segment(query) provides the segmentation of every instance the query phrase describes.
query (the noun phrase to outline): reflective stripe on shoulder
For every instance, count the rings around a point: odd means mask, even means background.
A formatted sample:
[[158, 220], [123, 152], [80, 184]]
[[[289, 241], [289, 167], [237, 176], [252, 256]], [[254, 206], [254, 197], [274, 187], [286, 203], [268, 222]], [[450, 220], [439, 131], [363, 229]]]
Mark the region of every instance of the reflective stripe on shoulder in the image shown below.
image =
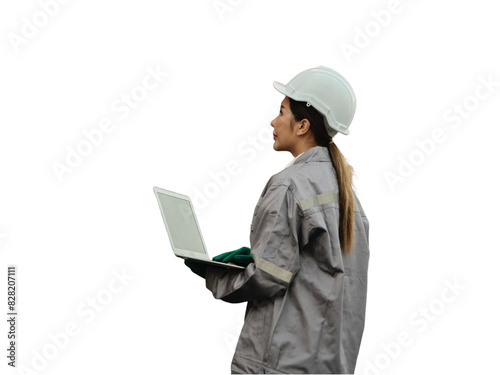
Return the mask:
[[262, 258], [259, 258], [256, 263], [256, 267], [288, 283], [291, 281], [293, 275], [291, 272], [279, 267], [268, 261]]
[[300, 205], [303, 211], [331, 202], [338, 203], [338, 193], [334, 192], [328, 192], [311, 197], [300, 201]]
[[[311, 197], [300, 201], [300, 205], [303, 211], [331, 202], [339, 204], [338, 192], [328, 192]], [[355, 209], [364, 214], [364, 211], [359, 200], [354, 193], [355, 203]]]

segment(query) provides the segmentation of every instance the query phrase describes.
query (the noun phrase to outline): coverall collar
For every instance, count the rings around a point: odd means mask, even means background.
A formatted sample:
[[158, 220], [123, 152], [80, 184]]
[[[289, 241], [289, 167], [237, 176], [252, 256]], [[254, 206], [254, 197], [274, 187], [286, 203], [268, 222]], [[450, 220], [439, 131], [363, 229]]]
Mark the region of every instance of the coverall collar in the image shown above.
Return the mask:
[[294, 164], [297, 159], [303, 154], [304, 154], [304, 152], [298, 155], [294, 158], [286, 165], [285, 169], [289, 167]]
[[310, 161], [319, 162], [330, 162], [331, 160], [329, 154], [329, 148], [321, 146], [316, 146], [309, 149], [295, 158], [290, 165], [295, 164], [306, 163]]

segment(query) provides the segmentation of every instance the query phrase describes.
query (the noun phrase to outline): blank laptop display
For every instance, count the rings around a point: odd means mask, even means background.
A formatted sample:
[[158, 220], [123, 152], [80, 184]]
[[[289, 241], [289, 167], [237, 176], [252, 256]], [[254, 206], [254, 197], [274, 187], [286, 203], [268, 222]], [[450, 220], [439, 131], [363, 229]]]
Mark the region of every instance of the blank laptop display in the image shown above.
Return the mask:
[[190, 198], [184, 195], [156, 187], [153, 188], [158, 201], [160, 209], [172, 248], [176, 256], [187, 259], [220, 267], [234, 269], [244, 269], [244, 267], [229, 263], [224, 263], [211, 260], [208, 255]]

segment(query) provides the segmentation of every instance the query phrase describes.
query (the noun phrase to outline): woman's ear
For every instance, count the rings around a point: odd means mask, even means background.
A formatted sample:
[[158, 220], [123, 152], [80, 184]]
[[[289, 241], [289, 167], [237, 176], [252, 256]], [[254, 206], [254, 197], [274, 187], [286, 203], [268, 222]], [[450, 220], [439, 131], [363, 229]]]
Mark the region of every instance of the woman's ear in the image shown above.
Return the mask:
[[310, 128], [310, 123], [308, 119], [302, 119], [300, 122], [300, 124], [297, 130], [297, 135], [303, 135], [307, 133]]

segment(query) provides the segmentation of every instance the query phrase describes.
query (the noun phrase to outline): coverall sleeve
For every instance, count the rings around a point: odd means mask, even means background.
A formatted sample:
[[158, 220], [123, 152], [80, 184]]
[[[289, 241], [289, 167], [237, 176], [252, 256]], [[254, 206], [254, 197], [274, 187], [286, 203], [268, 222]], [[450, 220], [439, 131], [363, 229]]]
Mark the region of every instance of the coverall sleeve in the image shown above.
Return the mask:
[[206, 275], [206, 286], [213, 294], [215, 298], [234, 303], [249, 301], [260, 301], [268, 299], [285, 292], [293, 278], [299, 269], [299, 247], [297, 238], [299, 231], [300, 219], [297, 212], [299, 208], [294, 199], [293, 194], [286, 185], [279, 185], [268, 188], [255, 211], [250, 237], [251, 247], [251, 254], [254, 262], [247, 266], [245, 270], [227, 270], [214, 267], [208, 267]]

